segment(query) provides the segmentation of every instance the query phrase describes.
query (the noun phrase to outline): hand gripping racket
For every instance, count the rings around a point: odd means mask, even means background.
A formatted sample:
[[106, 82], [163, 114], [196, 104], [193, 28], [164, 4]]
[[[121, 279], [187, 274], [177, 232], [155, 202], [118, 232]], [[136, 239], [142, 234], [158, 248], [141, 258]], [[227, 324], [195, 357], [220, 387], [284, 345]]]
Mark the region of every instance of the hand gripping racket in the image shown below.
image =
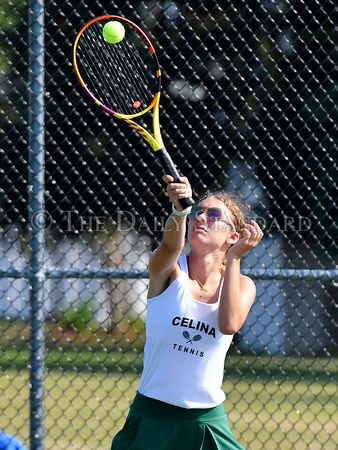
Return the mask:
[[[179, 182], [179, 173], [163, 143], [160, 130], [159, 117], [159, 105], [161, 90], [161, 72], [155, 50], [149, 39], [139, 27], [127, 19], [116, 16], [103, 16], [94, 19], [87, 23], [78, 34], [74, 44], [73, 53], [73, 64], [80, 83], [87, 93], [102, 109], [116, 117], [123, 120], [143, 137], [154, 151], [166, 174], [171, 175], [175, 182]], [[103, 26], [110, 21], [116, 21], [121, 23], [126, 31], [124, 37], [119, 43], [108, 43], [103, 36]], [[153, 136], [144, 128], [132, 120], [147, 113], [153, 108]], [[192, 205], [194, 201], [190, 198], [186, 198], [179, 201], [184, 209]]]

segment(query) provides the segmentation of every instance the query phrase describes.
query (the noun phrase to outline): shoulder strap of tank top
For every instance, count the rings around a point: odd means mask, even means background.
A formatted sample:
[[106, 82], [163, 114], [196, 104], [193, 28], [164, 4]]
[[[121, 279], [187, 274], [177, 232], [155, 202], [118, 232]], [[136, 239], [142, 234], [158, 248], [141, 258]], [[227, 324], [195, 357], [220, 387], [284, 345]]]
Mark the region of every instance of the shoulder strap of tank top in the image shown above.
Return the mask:
[[180, 255], [178, 261], [180, 267], [182, 272], [188, 275], [188, 269], [187, 256], [185, 255]]

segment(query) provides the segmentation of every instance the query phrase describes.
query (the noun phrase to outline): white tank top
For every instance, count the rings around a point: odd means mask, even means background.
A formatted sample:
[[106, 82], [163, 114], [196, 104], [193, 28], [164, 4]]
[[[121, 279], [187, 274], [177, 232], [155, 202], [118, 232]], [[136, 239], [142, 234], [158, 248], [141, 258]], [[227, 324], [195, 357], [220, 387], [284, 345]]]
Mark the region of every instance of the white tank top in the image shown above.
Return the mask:
[[189, 294], [189, 281], [187, 260], [186, 256], [179, 256], [179, 262], [181, 273], [162, 294], [148, 300], [146, 327], [146, 342], [144, 352], [144, 367], [140, 383], [139, 392], [145, 396], [184, 408], [207, 408], [218, 406], [226, 399], [222, 387], [225, 357], [234, 335], [224, 335], [219, 331], [218, 322], [219, 297], [217, 303], [211, 304], [202, 303], [192, 298]]

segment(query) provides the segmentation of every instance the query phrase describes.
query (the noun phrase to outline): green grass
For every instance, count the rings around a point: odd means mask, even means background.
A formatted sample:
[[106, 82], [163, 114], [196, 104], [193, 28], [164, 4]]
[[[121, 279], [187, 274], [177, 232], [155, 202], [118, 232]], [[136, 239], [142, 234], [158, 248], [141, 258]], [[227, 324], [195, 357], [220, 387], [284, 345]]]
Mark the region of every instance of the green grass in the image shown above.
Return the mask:
[[[239, 355], [229, 353], [226, 364], [226, 372], [231, 379], [253, 381], [259, 378], [260, 381], [268, 381], [272, 379], [279, 382], [286, 380], [297, 382], [301, 379], [308, 383], [319, 380], [323, 385], [332, 381], [338, 383], [338, 357], [311, 357], [287, 356], [276, 356], [272, 357], [265, 355]], [[141, 373], [142, 367], [142, 353], [131, 350], [123, 351], [117, 350], [78, 348], [73, 347], [66, 349], [53, 348], [46, 351], [45, 364], [47, 369], [58, 369], [82, 371], [94, 371], [101, 370], [105, 371], [126, 370], [132, 370]], [[18, 369], [26, 368], [29, 363], [29, 349], [25, 347], [20, 349], [9, 347], [4, 350], [0, 350], [0, 366], [4, 369], [14, 367]]]
[[255, 449], [265, 448], [269, 449], [317, 449], [322, 448], [335, 450], [338, 436], [337, 386], [331, 383], [324, 386], [318, 382], [313, 382], [309, 385], [301, 381], [294, 383], [287, 381], [280, 384], [272, 381], [265, 383], [258, 381], [247, 383], [243, 381], [235, 384], [230, 382], [225, 383], [225, 390], [229, 393], [225, 408], [228, 412], [234, 434], [244, 447]]
[[[335, 378], [337, 363], [333, 358], [303, 358], [295, 357], [281, 358], [229, 355], [224, 386], [227, 397], [225, 405], [234, 435], [246, 449], [335, 450], [338, 439], [338, 390]], [[127, 411], [138, 387], [142, 361], [140, 355], [132, 351], [122, 353], [117, 351], [61, 350], [49, 350], [46, 358], [45, 399], [46, 416], [45, 421], [45, 435], [46, 449], [65, 449], [69, 450], [110, 449], [112, 437], [123, 425]], [[29, 447], [29, 372], [26, 367], [29, 356], [27, 350], [8, 349], [0, 353], [0, 363], [3, 369], [0, 376], [0, 417], [2, 430], [17, 436]]]

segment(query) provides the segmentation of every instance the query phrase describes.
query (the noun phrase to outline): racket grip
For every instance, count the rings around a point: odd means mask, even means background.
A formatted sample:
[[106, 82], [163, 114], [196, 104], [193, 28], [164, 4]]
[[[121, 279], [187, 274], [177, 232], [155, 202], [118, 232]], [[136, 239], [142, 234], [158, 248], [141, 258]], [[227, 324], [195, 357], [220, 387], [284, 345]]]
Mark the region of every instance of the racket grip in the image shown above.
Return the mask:
[[[179, 179], [180, 175], [169, 154], [166, 150], [165, 148], [161, 148], [154, 153], [157, 155], [159, 161], [163, 168], [166, 174], [171, 176], [174, 178], [174, 182], [180, 183]], [[195, 201], [191, 198], [184, 198], [179, 200], [180, 203], [183, 209], [185, 209], [193, 205]]]

